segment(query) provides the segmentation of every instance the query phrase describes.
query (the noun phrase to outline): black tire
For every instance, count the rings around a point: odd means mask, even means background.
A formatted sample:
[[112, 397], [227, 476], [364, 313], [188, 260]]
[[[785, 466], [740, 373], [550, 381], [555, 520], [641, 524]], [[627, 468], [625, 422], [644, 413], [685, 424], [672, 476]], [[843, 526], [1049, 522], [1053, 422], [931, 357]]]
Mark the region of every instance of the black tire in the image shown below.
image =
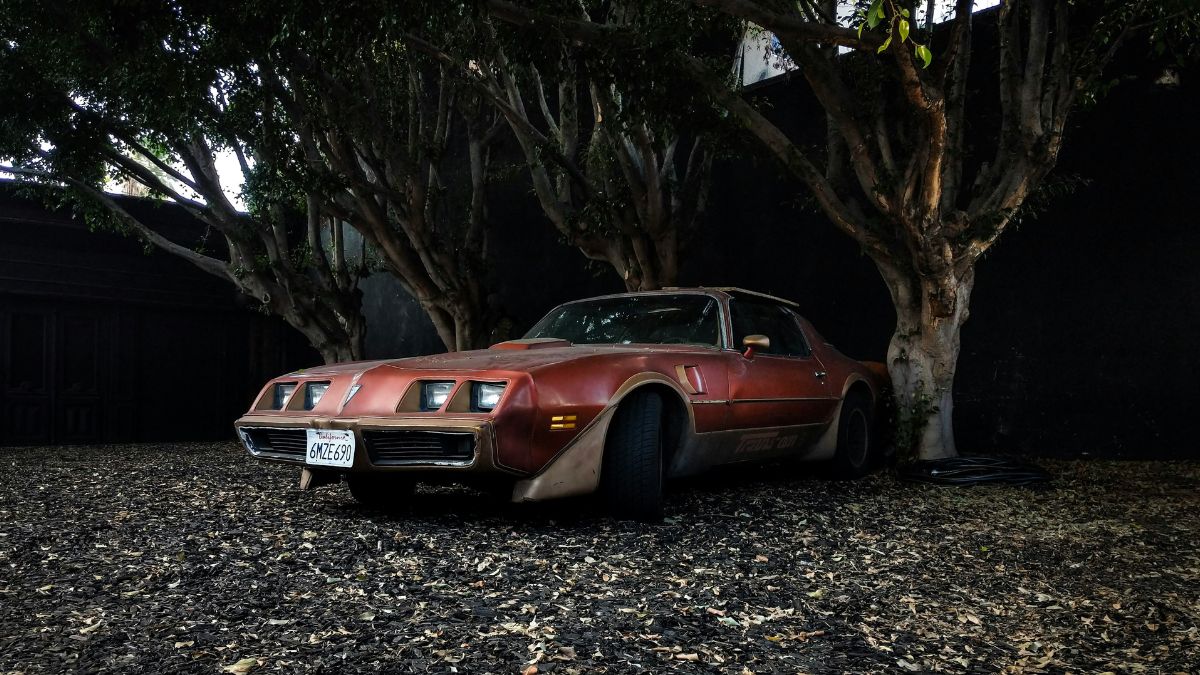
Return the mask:
[[833, 470], [837, 477], [847, 479], [859, 478], [870, 472], [874, 467], [873, 436], [873, 412], [870, 398], [860, 393], [851, 393], [844, 399], [838, 423], [838, 442], [833, 464]]
[[348, 474], [346, 480], [351, 494], [358, 503], [368, 508], [385, 511], [396, 511], [411, 504], [416, 482], [404, 476], [383, 474], [365, 473], [365, 474]]
[[608, 512], [616, 518], [640, 520], [659, 520], [663, 514], [663, 486], [664, 472], [662, 446], [662, 420], [663, 402], [660, 394], [650, 391], [633, 393], [620, 404], [607, 436], [600, 478], [600, 495]]

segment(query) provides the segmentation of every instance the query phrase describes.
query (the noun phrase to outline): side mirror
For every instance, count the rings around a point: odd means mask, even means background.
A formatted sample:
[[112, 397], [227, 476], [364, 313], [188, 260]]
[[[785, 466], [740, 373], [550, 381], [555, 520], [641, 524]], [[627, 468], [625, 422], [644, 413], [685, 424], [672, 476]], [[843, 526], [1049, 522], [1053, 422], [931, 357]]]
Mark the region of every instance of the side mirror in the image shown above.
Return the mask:
[[743, 356], [748, 359], [752, 358], [757, 350], [768, 350], [770, 347], [770, 341], [767, 336], [759, 334], [746, 335], [743, 339], [743, 346], [745, 349]]

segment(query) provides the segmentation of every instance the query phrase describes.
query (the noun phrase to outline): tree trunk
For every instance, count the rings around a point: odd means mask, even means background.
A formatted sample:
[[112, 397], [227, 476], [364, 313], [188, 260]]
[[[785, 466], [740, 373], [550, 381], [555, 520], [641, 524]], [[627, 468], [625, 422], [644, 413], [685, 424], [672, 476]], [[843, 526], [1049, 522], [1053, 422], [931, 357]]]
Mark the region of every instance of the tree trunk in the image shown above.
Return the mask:
[[321, 354], [326, 364], [331, 364], [343, 362], [362, 360], [361, 353], [361, 349], [351, 344], [328, 344], [320, 349]]
[[340, 324], [338, 330], [332, 330], [316, 321], [297, 315], [294, 311], [283, 315], [286, 321], [294, 328], [305, 336], [308, 341], [320, 354], [326, 364], [364, 360], [365, 319], [360, 316], [348, 325]]
[[896, 404], [896, 445], [900, 455], [926, 460], [957, 456], [953, 425], [953, 384], [960, 348], [960, 331], [969, 314], [969, 302], [974, 280], [974, 270], [957, 276], [952, 273], [933, 278], [904, 274], [889, 266], [878, 265], [892, 296], [897, 317], [895, 330], [888, 347], [887, 362]]
[[476, 303], [467, 298], [456, 298], [444, 297], [434, 301], [420, 302], [421, 307], [432, 319], [440, 339], [448, 352], [487, 348], [490, 345], [510, 338], [511, 322], [498, 310], [486, 300]]

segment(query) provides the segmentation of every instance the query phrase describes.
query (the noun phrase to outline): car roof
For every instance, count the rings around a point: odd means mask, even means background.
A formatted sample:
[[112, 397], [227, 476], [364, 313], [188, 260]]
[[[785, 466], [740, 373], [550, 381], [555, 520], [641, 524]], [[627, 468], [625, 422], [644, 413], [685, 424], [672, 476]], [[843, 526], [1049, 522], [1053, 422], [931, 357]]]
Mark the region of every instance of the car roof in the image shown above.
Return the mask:
[[563, 304], [571, 304], [588, 300], [592, 300], [645, 295], [696, 294], [722, 294], [729, 297], [736, 297], [743, 296], [761, 299], [779, 303], [792, 307], [798, 307], [797, 303], [789, 300], [766, 294], [731, 286], [707, 287], [701, 286], [697, 287], [665, 287], [659, 290], [647, 291], [639, 291], [611, 294], [576, 300]]

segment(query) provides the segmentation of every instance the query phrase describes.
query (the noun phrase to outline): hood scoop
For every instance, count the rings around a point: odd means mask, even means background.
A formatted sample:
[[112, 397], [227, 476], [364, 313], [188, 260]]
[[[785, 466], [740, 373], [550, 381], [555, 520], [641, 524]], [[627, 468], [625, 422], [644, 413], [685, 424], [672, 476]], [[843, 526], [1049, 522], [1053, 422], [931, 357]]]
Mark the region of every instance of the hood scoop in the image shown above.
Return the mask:
[[489, 348], [493, 350], [507, 350], [518, 351], [551, 348], [559, 348], [572, 346], [571, 342], [565, 340], [554, 338], [532, 338], [524, 339], [512, 340], [495, 344]]

